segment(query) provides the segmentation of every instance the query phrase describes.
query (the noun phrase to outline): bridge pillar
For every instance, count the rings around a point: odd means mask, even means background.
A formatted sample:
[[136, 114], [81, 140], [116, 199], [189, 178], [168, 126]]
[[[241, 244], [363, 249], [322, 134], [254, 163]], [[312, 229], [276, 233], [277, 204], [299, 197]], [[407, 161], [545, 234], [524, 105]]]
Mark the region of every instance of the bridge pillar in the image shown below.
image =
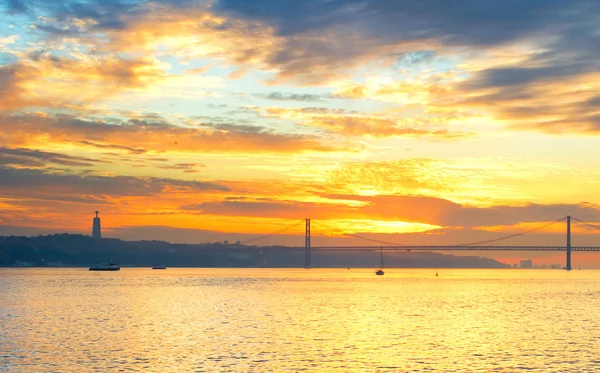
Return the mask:
[[567, 232], [566, 253], [566, 263], [565, 270], [571, 271], [570, 270], [572, 269], [571, 264], [571, 217], [567, 215]]
[[310, 219], [308, 218], [306, 219], [305, 240], [305, 268], [311, 268], [311, 245], [310, 240], [311, 236], [310, 229]]

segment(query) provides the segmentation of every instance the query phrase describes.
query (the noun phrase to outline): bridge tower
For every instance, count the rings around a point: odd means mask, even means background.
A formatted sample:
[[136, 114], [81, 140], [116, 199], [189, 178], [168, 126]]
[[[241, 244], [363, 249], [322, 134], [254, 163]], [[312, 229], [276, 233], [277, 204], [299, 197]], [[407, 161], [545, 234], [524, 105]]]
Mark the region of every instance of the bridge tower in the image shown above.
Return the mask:
[[571, 264], [571, 216], [567, 216], [567, 232], [566, 253], [566, 263], [565, 270], [569, 271], [572, 269]]
[[305, 234], [305, 268], [311, 268], [311, 245], [310, 238], [311, 240], [310, 225], [310, 220], [308, 217], [305, 221], [306, 225]]

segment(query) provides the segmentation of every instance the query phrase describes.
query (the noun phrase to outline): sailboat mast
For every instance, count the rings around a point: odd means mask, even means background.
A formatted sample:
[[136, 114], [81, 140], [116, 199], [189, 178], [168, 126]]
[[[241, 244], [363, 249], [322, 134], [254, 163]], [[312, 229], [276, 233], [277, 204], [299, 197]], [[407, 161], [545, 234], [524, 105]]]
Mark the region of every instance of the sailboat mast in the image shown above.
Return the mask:
[[380, 255], [381, 267], [383, 270], [384, 265], [383, 261], [383, 257], [382, 244], [380, 247]]

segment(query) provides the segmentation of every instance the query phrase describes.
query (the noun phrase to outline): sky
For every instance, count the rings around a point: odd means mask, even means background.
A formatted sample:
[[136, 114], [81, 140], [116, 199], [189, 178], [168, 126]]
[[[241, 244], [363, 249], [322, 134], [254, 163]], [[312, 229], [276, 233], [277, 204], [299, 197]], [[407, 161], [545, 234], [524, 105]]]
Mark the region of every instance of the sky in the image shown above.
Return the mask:
[[[127, 239], [155, 239], [193, 243], [269, 233], [309, 217], [341, 231], [414, 244], [453, 244], [517, 233], [570, 215], [600, 227], [600, 2], [595, 0], [457, 1], [314, 0], [298, 1], [266, 0], [92, 0], [86, 1], [0, 0], [0, 234], [90, 233], [95, 209], [100, 211], [105, 236]], [[505, 244], [535, 243], [564, 245], [566, 224], [560, 223]], [[600, 246], [599, 229], [574, 224], [574, 244]], [[586, 259], [600, 261], [593, 253]]]

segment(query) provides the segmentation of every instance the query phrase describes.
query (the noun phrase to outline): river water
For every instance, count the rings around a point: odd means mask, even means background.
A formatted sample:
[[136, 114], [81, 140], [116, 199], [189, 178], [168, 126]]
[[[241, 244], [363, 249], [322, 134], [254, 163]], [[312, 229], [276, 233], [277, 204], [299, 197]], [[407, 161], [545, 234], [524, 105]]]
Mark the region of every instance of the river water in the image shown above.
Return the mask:
[[372, 269], [174, 269], [160, 270], [123, 268], [120, 272], [90, 272], [85, 269], [0, 269], [0, 372], [406, 372], [512, 372], [522, 370], [554, 372], [600, 372], [600, 270], [573, 271], [504, 269], [490, 270], [440, 270], [438, 278], [432, 269], [387, 269], [385, 276], [375, 276]]

